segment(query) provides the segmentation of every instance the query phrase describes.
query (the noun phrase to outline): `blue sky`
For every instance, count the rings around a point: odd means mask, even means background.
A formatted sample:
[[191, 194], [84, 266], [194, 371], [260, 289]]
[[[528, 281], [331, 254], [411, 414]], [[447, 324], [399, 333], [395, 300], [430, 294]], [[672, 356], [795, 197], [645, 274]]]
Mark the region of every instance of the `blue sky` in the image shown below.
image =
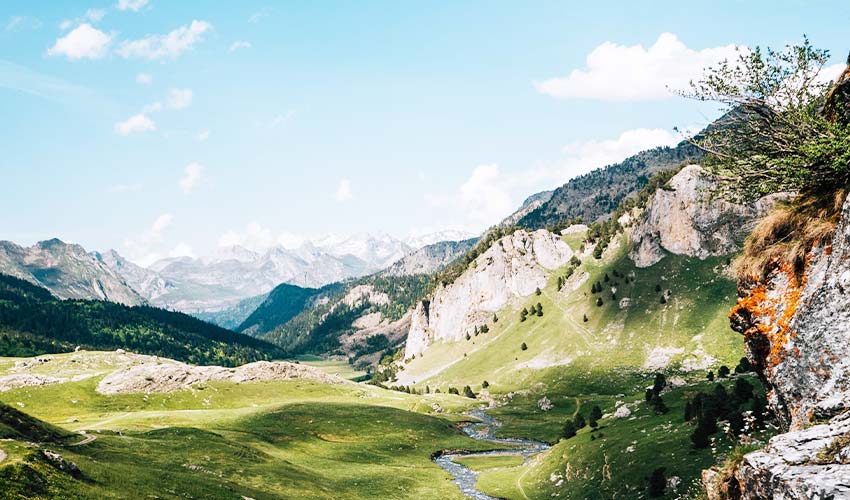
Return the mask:
[[404, 2], [172, 2], [148, 0], [36, 2], [7, 0], [0, 4], [0, 151], [0, 238], [27, 244], [54, 236], [95, 249], [114, 248], [140, 262], [167, 255], [208, 253], [221, 243], [241, 243], [258, 248], [279, 241], [289, 244], [324, 233], [386, 232], [397, 236], [448, 228], [480, 230], [516, 208], [527, 195], [562, 184], [570, 177], [647, 147], [676, 141], [672, 128], [702, 126], [716, 114], [716, 108], [670, 96], [665, 84], [686, 81], [700, 64], [730, 53], [730, 45], [784, 45], [808, 34], [815, 45], [832, 50], [836, 65], [846, 58], [850, 2], [628, 2]]

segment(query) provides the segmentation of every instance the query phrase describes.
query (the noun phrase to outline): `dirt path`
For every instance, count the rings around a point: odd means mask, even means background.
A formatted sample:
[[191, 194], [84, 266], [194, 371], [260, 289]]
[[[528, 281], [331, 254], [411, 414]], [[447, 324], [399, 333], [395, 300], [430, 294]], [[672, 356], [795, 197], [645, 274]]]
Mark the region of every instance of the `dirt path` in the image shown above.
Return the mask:
[[71, 447], [81, 446], [92, 442], [96, 440], [97, 436], [93, 434], [87, 434], [84, 439], [76, 443], [69, 444], [68, 446]]
[[6, 452], [1, 449], [0, 450], [0, 463], [2, 463], [7, 457], [7, 456]]

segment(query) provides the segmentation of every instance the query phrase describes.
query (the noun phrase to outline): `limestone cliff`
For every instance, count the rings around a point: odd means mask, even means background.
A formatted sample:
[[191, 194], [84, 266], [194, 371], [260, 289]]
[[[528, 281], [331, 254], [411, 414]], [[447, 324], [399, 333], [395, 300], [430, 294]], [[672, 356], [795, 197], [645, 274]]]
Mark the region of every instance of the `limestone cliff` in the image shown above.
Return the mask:
[[701, 258], [730, 254], [738, 250], [738, 245], [750, 231], [755, 221], [766, 213], [780, 196], [766, 197], [754, 203], [745, 205], [731, 202], [718, 195], [713, 189], [717, 185], [699, 165], [689, 165], [676, 174], [665, 187], [657, 190], [632, 230], [633, 248], [629, 255], [638, 267], [648, 267], [658, 262], [667, 252]]
[[845, 201], [840, 222], [831, 241], [818, 242], [808, 254], [802, 274], [777, 258], [772, 261], [765, 277], [743, 281], [739, 289], [739, 301], [731, 316], [733, 328], [744, 334], [749, 357], [769, 389], [769, 401], [790, 432], [772, 438], [765, 449], [746, 455], [735, 473], [743, 498], [748, 500], [775, 498], [802, 499], [829, 499], [850, 498], [850, 351], [850, 201]]
[[573, 250], [556, 235], [545, 230], [530, 231], [519, 230], [498, 240], [475, 260], [466, 271], [451, 284], [438, 287], [428, 300], [421, 301], [414, 310], [404, 356], [408, 358], [423, 352], [432, 342], [458, 340], [476, 326], [484, 323], [513, 298], [531, 295], [539, 287], [544, 288], [550, 271], [567, 264], [573, 255]]

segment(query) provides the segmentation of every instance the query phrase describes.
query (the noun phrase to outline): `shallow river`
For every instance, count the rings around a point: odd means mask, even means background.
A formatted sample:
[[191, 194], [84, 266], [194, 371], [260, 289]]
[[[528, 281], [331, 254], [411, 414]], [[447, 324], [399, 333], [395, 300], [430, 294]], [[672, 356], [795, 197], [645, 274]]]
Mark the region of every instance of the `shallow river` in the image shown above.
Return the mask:
[[526, 463], [530, 457], [538, 453], [548, 450], [550, 446], [545, 443], [533, 440], [516, 438], [495, 438], [495, 431], [501, 424], [482, 409], [469, 411], [469, 415], [478, 418], [482, 422], [467, 425], [462, 428], [466, 434], [475, 439], [492, 443], [508, 445], [505, 449], [496, 450], [485, 452], [466, 452], [443, 454], [434, 461], [454, 477], [454, 481], [466, 496], [475, 500], [499, 500], [480, 491], [475, 488], [477, 473], [453, 460], [459, 457], [503, 455], [524, 456]]

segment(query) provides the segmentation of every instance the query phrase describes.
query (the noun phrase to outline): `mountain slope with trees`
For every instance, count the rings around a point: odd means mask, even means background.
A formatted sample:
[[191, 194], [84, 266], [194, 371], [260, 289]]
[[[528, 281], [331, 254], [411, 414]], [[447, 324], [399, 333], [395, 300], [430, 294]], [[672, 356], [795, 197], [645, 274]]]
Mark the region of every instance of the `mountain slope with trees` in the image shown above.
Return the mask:
[[89, 350], [104, 350], [125, 349], [135, 352], [161, 356], [196, 364], [216, 364], [232, 366], [260, 360], [269, 360], [282, 354], [278, 348], [266, 342], [220, 328], [184, 314], [146, 306], [129, 306], [105, 301], [58, 299], [47, 290], [15, 277], [0, 274], [0, 356], [23, 356], [70, 351], [78, 347]]

